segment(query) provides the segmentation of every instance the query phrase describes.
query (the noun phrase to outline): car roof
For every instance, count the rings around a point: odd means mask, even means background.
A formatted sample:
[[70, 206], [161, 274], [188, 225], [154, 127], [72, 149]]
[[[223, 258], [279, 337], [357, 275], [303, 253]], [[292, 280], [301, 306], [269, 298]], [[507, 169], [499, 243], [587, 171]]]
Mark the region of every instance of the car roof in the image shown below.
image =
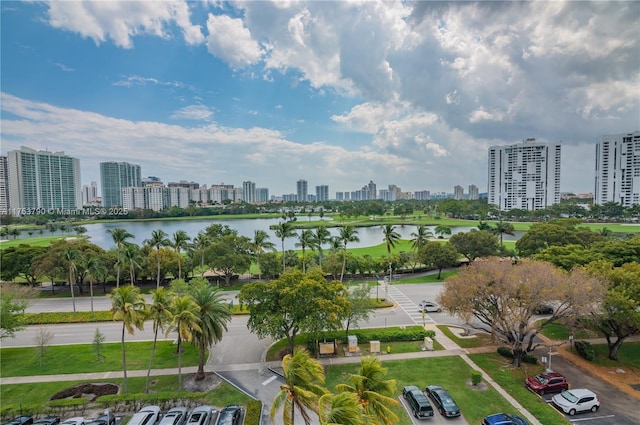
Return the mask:
[[577, 397], [588, 396], [595, 396], [595, 393], [587, 389], [582, 389], [578, 388], [580, 389], [573, 389], [567, 390], [571, 393]]
[[547, 378], [555, 378], [559, 377], [561, 378], [565, 378], [564, 375], [561, 374], [556, 372], [544, 372], [546, 373], [541, 373], [537, 375]]
[[409, 386], [402, 387], [405, 392], [410, 391], [416, 391], [414, 390], [420, 391], [420, 389], [416, 386], [411, 385]]

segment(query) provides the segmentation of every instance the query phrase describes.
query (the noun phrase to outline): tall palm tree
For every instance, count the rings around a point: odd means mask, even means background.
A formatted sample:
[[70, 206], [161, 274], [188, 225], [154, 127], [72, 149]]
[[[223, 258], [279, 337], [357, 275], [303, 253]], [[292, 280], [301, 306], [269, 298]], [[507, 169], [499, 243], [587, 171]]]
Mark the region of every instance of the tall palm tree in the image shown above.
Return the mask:
[[77, 268], [78, 263], [82, 260], [81, 252], [74, 248], [68, 247], [63, 252], [63, 259], [66, 265], [67, 269], [71, 295], [72, 299], [73, 309], [74, 314], [76, 313], [76, 309], [74, 289], [75, 275]]
[[117, 257], [116, 268], [116, 286], [119, 287], [120, 279], [120, 267], [122, 263], [121, 258], [121, 253], [124, 246], [128, 244], [127, 239], [133, 239], [134, 235], [122, 228], [107, 229], [107, 233], [111, 235], [112, 239], [116, 246]]
[[313, 231], [309, 229], [305, 229], [299, 234], [298, 239], [300, 241], [295, 244], [296, 247], [302, 247], [302, 257], [303, 273], [306, 273], [306, 260], [305, 251], [308, 246], [312, 251], [315, 247], [315, 240]]
[[443, 225], [437, 225], [434, 230], [434, 233], [440, 237], [441, 238], [445, 236], [443, 235], [451, 235], [451, 229], [449, 226]]
[[350, 225], [340, 227], [339, 238], [342, 242], [343, 246], [343, 263], [341, 273], [340, 282], [342, 282], [346, 266], [347, 246], [348, 242], [359, 242], [358, 232], [356, 228]]
[[112, 302], [112, 312], [113, 320], [121, 320], [123, 324], [121, 337], [122, 357], [122, 363], [124, 378], [124, 392], [128, 394], [128, 382], [126, 364], [125, 335], [125, 330], [130, 334], [134, 334], [134, 328], [141, 330], [143, 329], [146, 316], [145, 300], [138, 287], [132, 286], [122, 286], [124, 287], [114, 289], [109, 295]]
[[491, 225], [487, 222], [485, 222], [481, 220], [479, 220], [479, 222], [478, 227], [477, 225], [478, 230], [492, 231], [493, 229]]
[[417, 251], [429, 241], [429, 238], [433, 237], [433, 233], [424, 225], [422, 224], [417, 227], [416, 232], [411, 233], [412, 238], [411, 240], [412, 244], [412, 248]]
[[157, 345], [157, 341], [158, 331], [164, 331], [165, 324], [170, 318], [170, 313], [169, 308], [173, 294], [163, 287], [155, 290], [151, 291], [152, 297], [152, 302], [149, 308], [149, 315], [153, 322], [154, 337], [147, 375], [146, 379], [145, 392], [149, 392], [150, 373], [153, 363]]
[[181, 250], [187, 248], [190, 238], [184, 230], [179, 230], [174, 232], [171, 244], [175, 251], [178, 256], [178, 262], [179, 270], [178, 279], [181, 279], [181, 265], [182, 261]]
[[361, 366], [357, 374], [353, 374], [347, 379], [348, 383], [336, 385], [336, 389], [340, 391], [356, 393], [364, 410], [364, 413], [367, 423], [389, 425], [397, 423], [399, 419], [391, 408], [400, 404], [395, 397], [396, 387], [396, 381], [392, 379], [386, 379], [387, 370], [382, 365], [378, 359], [374, 357], [365, 357], [361, 359]]
[[318, 414], [321, 425], [368, 425], [369, 421], [365, 420], [363, 408], [358, 398], [357, 394], [349, 392], [342, 392], [335, 394], [328, 393], [320, 397], [318, 405], [319, 409]]
[[[328, 229], [324, 226], [320, 226], [315, 229], [314, 236], [314, 244], [318, 250], [319, 258], [319, 265], [322, 266], [323, 252], [322, 246], [330, 242], [331, 235]], [[323, 210], [321, 210], [321, 218], [323, 214]]]
[[282, 253], [282, 260], [283, 274], [285, 271], [285, 255], [284, 242], [286, 238], [295, 237], [296, 235], [293, 223], [289, 221], [284, 221], [279, 223], [273, 227], [275, 235], [281, 239]]
[[322, 385], [325, 379], [323, 367], [316, 360], [311, 358], [308, 351], [303, 348], [296, 348], [292, 354], [288, 354], [282, 359], [283, 374], [285, 382], [280, 388], [279, 392], [274, 399], [270, 411], [272, 422], [282, 406], [284, 425], [294, 425], [295, 414], [296, 408], [307, 425], [311, 423], [310, 411], [318, 413], [318, 405], [319, 397], [326, 394], [327, 390]]
[[254, 237], [251, 243], [251, 250], [255, 256], [259, 274], [259, 279], [261, 280], [260, 258], [263, 252], [267, 249], [273, 250], [275, 248], [275, 244], [269, 241], [270, 236], [263, 230], [254, 230]]
[[177, 342], [178, 364], [179, 379], [178, 380], [178, 390], [182, 392], [181, 358], [182, 354], [182, 341], [189, 342], [193, 340], [193, 333], [201, 331], [197, 314], [198, 306], [191, 296], [187, 295], [173, 297], [170, 306], [171, 318], [167, 330], [176, 330], [178, 335]]
[[136, 276], [136, 269], [142, 269], [142, 257], [140, 252], [140, 248], [134, 244], [129, 244], [124, 247], [122, 258], [123, 263], [127, 265], [129, 269], [130, 279], [130, 283], [132, 286], [135, 284]]
[[204, 257], [206, 248], [210, 245], [212, 241], [210, 237], [205, 232], [201, 231], [193, 240], [191, 246], [194, 251], [200, 254], [200, 263], [201, 277], [204, 277], [205, 268], [204, 267]]
[[102, 261], [99, 257], [94, 255], [87, 259], [84, 265], [89, 279], [90, 289], [90, 297], [91, 317], [94, 318], [94, 310], [93, 287], [94, 283], [105, 275], [106, 275], [107, 271], [106, 267]]
[[199, 354], [198, 369], [195, 379], [200, 380], [205, 378], [204, 368], [206, 348], [218, 342], [222, 339], [223, 333], [227, 331], [227, 325], [231, 320], [232, 315], [229, 309], [226, 301], [222, 296], [219, 288], [212, 286], [204, 279], [199, 282], [192, 282], [190, 289], [190, 294], [198, 307], [196, 314], [199, 320], [200, 330], [193, 332], [194, 340], [199, 349]]
[[515, 233], [515, 229], [512, 223], [504, 222], [503, 222], [501, 218], [495, 225], [495, 228], [493, 229], [493, 233], [498, 234], [500, 238], [500, 243], [502, 247], [503, 244], [503, 235], [506, 234], [513, 236]]
[[391, 255], [391, 248], [395, 248], [396, 244], [401, 237], [399, 233], [395, 231], [395, 227], [391, 224], [387, 224], [383, 226], [382, 225], [382, 229], [384, 237], [383, 240], [386, 244], [387, 252], [389, 258]]
[[153, 230], [150, 238], [143, 241], [143, 244], [156, 248], [157, 262], [157, 277], [156, 275], [157, 284], [156, 289], [159, 289], [160, 285], [161, 260], [160, 255], [160, 248], [168, 246], [170, 243], [168, 236], [162, 229], [156, 229], [158, 230]]

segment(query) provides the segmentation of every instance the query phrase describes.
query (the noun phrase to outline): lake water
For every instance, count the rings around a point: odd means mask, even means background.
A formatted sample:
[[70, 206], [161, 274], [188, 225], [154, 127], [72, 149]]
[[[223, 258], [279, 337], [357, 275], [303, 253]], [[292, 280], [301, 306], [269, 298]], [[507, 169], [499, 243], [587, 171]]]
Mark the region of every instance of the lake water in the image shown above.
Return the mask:
[[[281, 241], [269, 227], [280, 222], [279, 218], [271, 219], [233, 219], [225, 220], [213, 219], [191, 220], [174, 220], [168, 221], [164, 220], [137, 222], [118, 222], [89, 224], [84, 226], [87, 230], [86, 235], [90, 237], [91, 242], [107, 250], [114, 246], [111, 236], [106, 231], [119, 227], [124, 229], [135, 236], [134, 243], [141, 245], [145, 239], [149, 239], [153, 230], [161, 229], [170, 236], [178, 230], [183, 230], [192, 238], [211, 224], [218, 224], [227, 225], [231, 228], [237, 230], [240, 235], [252, 238], [255, 230], [265, 230], [270, 236], [270, 241], [274, 243], [279, 251], [281, 246]], [[349, 248], [374, 246], [383, 242], [383, 234], [380, 226], [357, 228], [360, 242], [349, 243]], [[411, 233], [416, 231], [416, 225], [396, 225], [394, 230], [400, 234], [402, 239], [408, 240], [412, 239]], [[300, 249], [295, 247], [296, 238], [287, 238], [285, 242], [285, 249]], [[452, 234], [469, 231], [472, 227], [452, 227]], [[332, 236], [337, 236], [340, 228], [328, 228]], [[311, 217], [311, 220], [319, 220], [319, 217]], [[427, 226], [433, 232], [435, 226]], [[505, 240], [513, 237], [505, 236]], [[305, 219], [299, 219], [301, 223]]]

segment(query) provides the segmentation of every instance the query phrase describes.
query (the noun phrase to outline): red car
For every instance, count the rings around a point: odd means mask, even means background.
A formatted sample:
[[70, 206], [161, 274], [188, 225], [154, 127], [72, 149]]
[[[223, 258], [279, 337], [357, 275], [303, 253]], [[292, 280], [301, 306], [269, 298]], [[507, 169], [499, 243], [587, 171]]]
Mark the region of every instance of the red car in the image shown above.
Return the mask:
[[564, 376], [558, 373], [552, 372], [548, 373], [543, 373], [527, 378], [525, 382], [525, 386], [532, 391], [538, 394], [542, 395], [546, 393], [561, 392], [569, 388], [569, 384]]

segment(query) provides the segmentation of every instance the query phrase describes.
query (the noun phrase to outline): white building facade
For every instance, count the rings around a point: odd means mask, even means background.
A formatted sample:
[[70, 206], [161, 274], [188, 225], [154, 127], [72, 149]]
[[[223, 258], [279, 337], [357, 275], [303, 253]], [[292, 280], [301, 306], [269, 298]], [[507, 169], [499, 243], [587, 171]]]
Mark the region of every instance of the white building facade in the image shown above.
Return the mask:
[[631, 133], [602, 136], [596, 145], [595, 184], [594, 203], [600, 205], [609, 202], [616, 202], [627, 208], [640, 203], [640, 131]]

